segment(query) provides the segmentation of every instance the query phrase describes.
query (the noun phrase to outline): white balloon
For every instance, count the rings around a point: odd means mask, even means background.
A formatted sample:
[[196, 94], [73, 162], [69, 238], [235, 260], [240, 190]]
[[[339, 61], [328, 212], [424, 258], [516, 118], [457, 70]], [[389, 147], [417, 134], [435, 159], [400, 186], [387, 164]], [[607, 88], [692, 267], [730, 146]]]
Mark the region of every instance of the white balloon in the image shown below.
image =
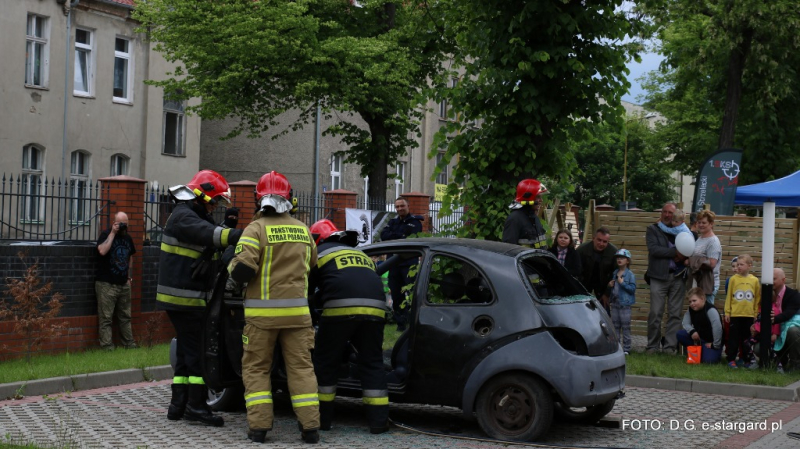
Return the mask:
[[675, 245], [678, 252], [687, 257], [689, 257], [693, 254], [695, 246], [695, 240], [692, 234], [688, 232], [682, 232], [677, 235], [675, 241]]

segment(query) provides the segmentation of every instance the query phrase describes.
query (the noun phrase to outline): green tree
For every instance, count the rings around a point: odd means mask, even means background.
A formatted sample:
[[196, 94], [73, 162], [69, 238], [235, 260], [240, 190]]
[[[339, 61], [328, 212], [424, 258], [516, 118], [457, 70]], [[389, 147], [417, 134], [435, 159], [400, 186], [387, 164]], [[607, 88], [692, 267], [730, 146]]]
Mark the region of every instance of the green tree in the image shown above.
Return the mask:
[[668, 119], [668, 124], [661, 129], [662, 137], [674, 150], [673, 166], [681, 171], [691, 173], [696, 171], [708, 155], [720, 148], [736, 147], [744, 149], [743, 170], [740, 183], [746, 184], [763, 181], [788, 174], [800, 167], [800, 133], [796, 124], [800, 116], [800, 81], [796, 69], [800, 63], [798, 33], [800, 29], [800, 7], [796, 2], [788, 0], [763, 1], [759, 0], [644, 0], [638, 7], [651, 18], [660, 46], [659, 50], [666, 58], [658, 72], [650, 75], [645, 85], [648, 105], [657, 110]]
[[443, 165], [458, 155], [447, 195], [468, 207], [468, 219], [471, 224], [462, 234], [491, 239], [499, 238], [517, 182], [526, 177], [549, 178], [566, 185], [579, 165], [569, 145], [570, 139], [580, 141], [587, 136], [586, 132], [602, 120], [619, 123], [623, 114], [619, 99], [628, 88], [625, 65], [633, 47], [624, 40], [637, 30], [620, 8], [621, 0], [602, 0], [586, 2], [538, 0], [449, 0], [447, 4], [444, 29], [459, 47], [453, 54], [453, 74], [461, 80], [454, 88], [445, 87], [443, 78], [437, 80], [436, 101], [446, 99], [452, 108], [451, 122], [439, 132], [436, 142], [446, 149]]
[[[369, 196], [383, 203], [386, 193], [387, 167], [414, 145], [422, 110], [418, 108], [422, 89], [441, 68], [446, 49], [431, 19], [437, 14], [435, 4], [362, 0], [357, 7], [347, 0], [303, 0], [291, 1], [225, 0], [215, 1], [148, 0], [138, 2], [134, 15], [167, 60], [179, 64], [169, 79], [152, 83], [164, 88], [166, 95], [179, 100], [199, 97], [203, 102], [189, 109], [205, 119], [235, 117], [241, 120], [229, 137], [245, 132], [253, 138], [278, 124], [277, 117], [292, 108], [300, 111], [298, 120], [283, 129], [282, 134], [312, 122], [318, 100], [328, 119], [336, 113], [337, 123], [324, 132], [339, 136], [349, 147], [345, 153], [346, 161], [361, 164], [362, 174], [371, 177]], [[356, 113], [367, 123], [367, 129], [360, 128], [349, 119]]]

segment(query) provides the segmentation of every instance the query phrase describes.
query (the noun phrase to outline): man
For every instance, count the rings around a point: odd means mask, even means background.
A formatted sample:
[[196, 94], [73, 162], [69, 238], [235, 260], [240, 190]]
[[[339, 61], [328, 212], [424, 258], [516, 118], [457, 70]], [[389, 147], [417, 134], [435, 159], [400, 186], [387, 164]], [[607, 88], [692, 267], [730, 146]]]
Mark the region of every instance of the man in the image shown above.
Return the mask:
[[97, 245], [99, 256], [95, 285], [98, 305], [99, 340], [102, 350], [114, 350], [114, 345], [112, 339], [112, 323], [115, 313], [119, 324], [121, 342], [125, 349], [132, 349], [137, 347], [132, 335], [131, 322], [131, 284], [132, 280], [129, 276], [129, 271], [132, 255], [136, 252], [132, 238], [127, 234], [128, 218], [124, 212], [118, 212], [115, 216], [115, 221], [111, 228], [104, 230], [99, 237]]
[[616, 268], [616, 257], [617, 249], [614, 245], [610, 243], [610, 231], [605, 227], [601, 227], [595, 230], [593, 239], [580, 245], [577, 250], [581, 260], [582, 272], [580, 280], [582, 284], [600, 300], [607, 312], [609, 308], [609, 299], [606, 293], [608, 283], [612, 278], [613, 273]]
[[[649, 254], [647, 272], [650, 279], [650, 308], [648, 318], [646, 353], [653, 353], [657, 351], [662, 343], [661, 322], [665, 307], [668, 314], [663, 346], [664, 351], [674, 353], [677, 347], [677, 341], [676, 336], [681, 327], [681, 315], [686, 286], [685, 280], [682, 275], [685, 271], [683, 264], [676, 261], [675, 235], [666, 234], [659, 229], [658, 223], [654, 223], [646, 228], [646, 242]], [[661, 211], [660, 220], [666, 227], [671, 227], [676, 209], [675, 203], [665, 203]]]
[[314, 345], [314, 334], [308, 300], [308, 268], [317, 264], [317, 251], [308, 229], [303, 223], [291, 217], [289, 213], [292, 208], [290, 183], [282, 174], [273, 171], [262, 176], [256, 187], [256, 201], [259, 209], [242, 235], [229, 268], [230, 275], [239, 284], [247, 282], [244, 305], [245, 326], [243, 332], [242, 378], [245, 386], [245, 402], [249, 427], [248, 438], [255, 443], [265, 443], [267, 432], [272, 430], [274, 419], [270, 376], [276, 343], [280, 343], [288, 377], [288, 386], [292, 405], [299, 422], [302, 441], [311, 444], [319, 443], [319, 413], [318, 389], [311, 356]]
[[[416, 259], [412, 258], [390, 269], [388, 281], [391, 292], [393, 302], [392, 306], [394, 319], [397, 324], [397, 331], [404, 331], [408, 324], [408, 312], [405, 303], [405, 294], [401, 289], [412, 282], [408, 276], [409, 268], [416, 263]], [[391, 219], [381, 232], [381, 240], [385, 241], [405, 238], [422, 231], [421, 217], [410, 214], [407, 199], [400, 197], [395, 202], [396, 218]]]
[[540, 206], [539, 195], [547, 193], [547, 189], [536, 179], [524, 179], [517, 184], [515, 201], [508, 207], [512, 210], [505, 222], [502, 238], [503, 242], [521, 245], [538, 249], [547, 249], [547, 235], [538, 217], [538, 210]]
[[781, 303], [781, 313], [776, 315], [771, 311], [772, 323], [781, 325], [781, 333], [775, 344], [775, 349], [783, 366], [788, 370], [800, 370], [800, 314], [800, 292], [785, 285], [786, 279], [785, 272], [780, 268], [773, 268], [773, 303]]
[[366, 411], [370, 433], [379, 434], [388, 431], [388, 393], [382, 351], [386, 305], [381, 277], [375, 272], [375, 264], [366, 254], [354, 248], [358, 242], [358, 231], [339, 231], [330, 220], [321, 220], [311, 226], [310, 230], [318, 246], [318, 264], [311, 269], [309, 287], [312, 292], [316, 286], [319, 290], [315, 302], [317, 308], [323, 307], [314, 355], [314, 364], [319, 386], [320, 416], [320, 429], [330, 431], [334, 414], [334, 402], [339, 369], [349, 341], [355, 349], [361, 382], [362, 398]]
[[177, 357], [172, 389], [172, 397], [167, 416], [169, 420], [183, 419], [213, 426], [224, 426], [223, 418], [213, 415], [206, 402], [208, 396], [201, 370], [201, 343], [204, 308], [213, 288], [218, 269], [216, 252], [230, 245], [235, 245], [243, 231], [214, 225], [210, 212], [216, 208], [230, 203], [230, 191], [227, 181], [219, 174], [210, 170], [199, 171], [186, 185], [173, 186], [168, 190], [177, 204], [166, 222], [162, 239], [156, 300], [159, 308], [165, 310], [176, 331], [177, 343]]

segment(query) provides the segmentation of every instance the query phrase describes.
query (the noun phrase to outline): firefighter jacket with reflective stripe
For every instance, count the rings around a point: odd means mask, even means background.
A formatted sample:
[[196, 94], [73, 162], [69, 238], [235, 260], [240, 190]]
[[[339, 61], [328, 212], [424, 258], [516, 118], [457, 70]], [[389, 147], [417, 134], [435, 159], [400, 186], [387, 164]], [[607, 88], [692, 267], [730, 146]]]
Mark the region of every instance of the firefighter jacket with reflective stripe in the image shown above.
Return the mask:
[[236, 248], [234, 258], [229, 267], [229, 272], [234, 273], [238, 264], [243, 264], [257, 274], [248, 282], [245, 294], [245, 316], [248, 322], [260, 328], [287, 328], [311, 326], [311, 317], [307, 298], [308, 292], [308, 274], [310, 267], [317, 263], [317, 250], [308, 228], [301, 222], [293, 218], [287, 213], [282, 214], [258, 212], [245, 230]]
[[[215, 278], [218, 272], [219, 249], [236, 244], [243, 230], [222, 228], [213, 224], [201, 205], [184, 202], [177, 205], [167, 220], [162, 237], [156, 302], [161, 310], [195, 310], [205, 306], [207, 298], [213, 288]], [[197, 270], [201, 263], [207, 264], [204, 270]]]
[[531, 206], [523, 206], [520, 208], [512, 210], [505, 222], [502, 238], [503, 242], [515, 244], [538, 249], [547, 249], [547, 237], [546, 232], [534, 210]]
[[322, 317], [328, 319], [358, 315], [380, 321], [385, 320], [386, 304], [382, 281], [375, 271], [375, 265], [371, 258], [359, 250], [334, 240], [333, 242], [323, 242], [318, 248], [318, 260], [316, 266], [312, 267], [310, 277], [310, 291], [319, 290], [315, 297], [316, 306], [323, 307]]

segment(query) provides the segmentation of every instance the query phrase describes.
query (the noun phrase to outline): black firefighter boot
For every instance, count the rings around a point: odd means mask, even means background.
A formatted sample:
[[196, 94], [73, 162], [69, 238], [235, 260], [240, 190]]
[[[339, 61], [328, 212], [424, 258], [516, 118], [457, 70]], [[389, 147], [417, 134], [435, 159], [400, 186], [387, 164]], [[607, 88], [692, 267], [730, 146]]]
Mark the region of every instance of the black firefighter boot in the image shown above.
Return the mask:
[[188, 384], [171, 384], [172, 396], [167, 415], [168, 420], [179, 420], [183, 417], [188, 400]]
[[189, 400], [184, 415], [184, 419], [188, 421], [196, 421], [208, 426], [221, 427], [224, 425], [223, 417], [212, 414], [210, 407], [206, 404], [207, 396], [207, 390], [205, 385], [190, 384], [189, 387]]

